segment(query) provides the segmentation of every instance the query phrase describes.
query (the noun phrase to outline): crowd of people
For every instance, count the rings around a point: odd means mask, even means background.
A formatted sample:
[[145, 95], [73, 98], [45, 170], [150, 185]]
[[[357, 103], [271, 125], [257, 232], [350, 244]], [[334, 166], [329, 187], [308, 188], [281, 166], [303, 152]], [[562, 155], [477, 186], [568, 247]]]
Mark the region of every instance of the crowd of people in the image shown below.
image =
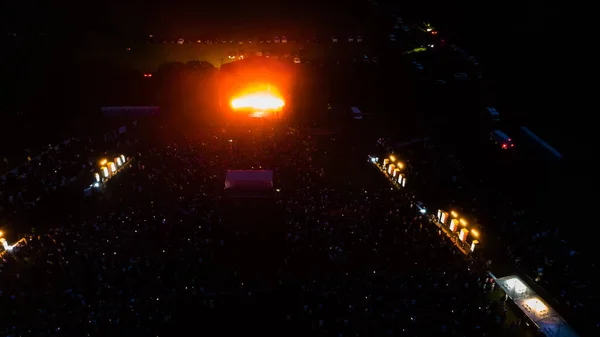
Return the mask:
[[85, 153], [90, 151], [80, 139], [72, 138], [54, 146], [48, 145], [47, 150], [33, 157], [29, 156], [26, 162], [8, 172], [0, 178], [0, 212], [12, 213], [24, 209], [29, 209], [42, 199], [69, 183], [85, 170], [89, 163]]
[[[164, 130], [169, 139], [158, 137], [145, 148], [141, 145], [131, 168], [109, 182], [87, 220], [66, 216], [61, 226], [28, 237], [28, 243], [3, 256], [0, 266], [1, 331], [7, 336], [112, 335], [167, 335], [195, 332], [212, 335], [237, 332], [280, 333], [307, 336], [396, 336], [482, 336], [502, 335], [506, 316], [505, 302], [487, 294], [492, 287], [484, 265], [459, 253], [448, 239], [417, 212], [413, 196], [390, 188], [383, 179], [378, 186], [364, 186], [358, 181], [347, 181], [345, 186], [330, 184], [325, 164], [332, 156], [330, 135], [321, 140], [293, 129], [211, 130], [186, 133]], [[222, 193], [226, 169], [273, 169], [277, 193], [275, 198], [230, 200]]]
[[93, 181], [93, 172], [99, 172], [98, 161], [116, 151], [120, 153], [132, 151], [133, 145], [137, 142], [136, 133], [132, 132], [119, 134], [115, 129], [105, 134], [98, 131], [98, 135], [91, 135], [85, 138], [71, 137], [55, 145], [49, 144], [35, 154], [27, 150], [22, 162], [11, 161], [6, 158], [4, 168], [0, 177], [0, 220], [3, 226], [11, 224], [10, 230], [15, 233], [27, 232], [29, 228], [14, 228], [15, 222], [19, 223], [39, 213], [40, 208], [54, 207], [58, 203], [68, 201], [62, 199], [64, 193], [76, 194], [71, 189], [79, 192]]

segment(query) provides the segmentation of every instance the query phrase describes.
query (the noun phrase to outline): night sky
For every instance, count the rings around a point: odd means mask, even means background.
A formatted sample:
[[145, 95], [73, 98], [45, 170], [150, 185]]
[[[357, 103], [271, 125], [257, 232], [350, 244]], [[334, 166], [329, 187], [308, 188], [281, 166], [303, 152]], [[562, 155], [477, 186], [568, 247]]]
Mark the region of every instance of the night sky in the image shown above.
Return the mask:
[[[65, 59], [83, 40], [106, 39], [118, 41], [139, 38], [149, 34], [174, 36], [197, 35], [205, 36], [270, 35], [278, 31], [291, 36], [296, 32], [305, 35], [327, 34], [326, 31], [339, 31], [356, 29], [364, 21], [359, 14], [366, 0], [345, 2], [331, 1], [288, 2], [265, 0], [251, 2], [239, 0], [221, 1], [187, 1], [177, 2], [132, 0], [127, 2], [112, 0], [92, 2], [2, 1], [1, 18], [6, 30], [27, 33], [44, 32], [51, 41], [49, 47], [57, 59]], [[508, 96], [527, 118], [541, 119], [548, 124], [546, 132], [569, 140], [563, 134], [576, 132], [581, 126], [579, 120], [565, 120], [563, 115], [549, 112], [556, 109], [568, 110], [573, 104], [567, 99], [562, 84], [571, 77], [569, 68], [562, 66], [573, 55], [567, 27], [562, 22], [562, 9], [539, 0], [491, 2], [483, 1], [435, 1], [400, 3], [397, 12], [408, 17], [429, 19], [443, 31], [447, 32], [472, 54], [477, 55], [486, 67], [486, 73], [495, 80], [495, 85], [502, 88], [498, 93], [505, 101]], [[559, 124], [570, 132], [557, 131], [553, 126]]]

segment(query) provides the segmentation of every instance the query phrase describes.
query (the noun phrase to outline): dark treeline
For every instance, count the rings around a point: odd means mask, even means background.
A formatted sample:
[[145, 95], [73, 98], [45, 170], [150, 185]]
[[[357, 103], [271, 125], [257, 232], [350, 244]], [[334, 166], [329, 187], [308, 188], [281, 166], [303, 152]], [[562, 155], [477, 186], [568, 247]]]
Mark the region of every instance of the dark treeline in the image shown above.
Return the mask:
[[103, 123], [100, 110], [101, 106], [133, 106], [158, 105], [165, 111], [176, 111], [180, 114], [197, 110], [209, 111], [217, 106], [215, 81], [217, 72], [213, 65], [200, 61], [191, 61], [186, 63], [165, 63], [149, 78], [138, 72], [126, 67], [113, 64], [76, 65], [72, 63], [59, 62], [49, 65], [32, 64], [23, 71], [17, 70], [2, 79], [3, 85], [8, 90], [3, 93], [0, 118], [1, 130], [1, 152], [3, 156], [17, 155], [23, 157], [23, 149], [29, 149], [34, 152], [43, 144], [54, 143], [73, 136], [82, 136]]

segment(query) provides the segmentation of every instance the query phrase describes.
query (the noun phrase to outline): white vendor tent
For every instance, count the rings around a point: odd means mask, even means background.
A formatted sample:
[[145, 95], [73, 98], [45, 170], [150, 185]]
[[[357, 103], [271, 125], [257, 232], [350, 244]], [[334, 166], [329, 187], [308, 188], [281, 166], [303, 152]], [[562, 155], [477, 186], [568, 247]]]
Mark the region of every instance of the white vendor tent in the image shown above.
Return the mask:
[[226, 176], [225, 185], [225, 189], [233, 189], [243, 191], [267, 191], [273, 189], [273, 170], [228, 170]]

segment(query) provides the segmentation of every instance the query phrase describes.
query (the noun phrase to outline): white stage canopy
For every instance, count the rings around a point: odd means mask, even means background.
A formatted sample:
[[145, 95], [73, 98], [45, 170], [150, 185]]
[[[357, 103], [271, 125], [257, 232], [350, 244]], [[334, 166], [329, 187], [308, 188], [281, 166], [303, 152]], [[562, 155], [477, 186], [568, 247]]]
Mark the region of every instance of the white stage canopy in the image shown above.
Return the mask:
[[228, 170], [226, 176], [225, 185], [225, 189], [252, 190], [271, 190], [273, 187], [273, 170]]
[[522, 279], [515, 275], [497, 278], [490, 272], [490, 275], [496, 282], [517, 305], [538, 327], [546, 336], [553, 337], [578, 337], [578, 335], [557, 312], [525, 283]]

